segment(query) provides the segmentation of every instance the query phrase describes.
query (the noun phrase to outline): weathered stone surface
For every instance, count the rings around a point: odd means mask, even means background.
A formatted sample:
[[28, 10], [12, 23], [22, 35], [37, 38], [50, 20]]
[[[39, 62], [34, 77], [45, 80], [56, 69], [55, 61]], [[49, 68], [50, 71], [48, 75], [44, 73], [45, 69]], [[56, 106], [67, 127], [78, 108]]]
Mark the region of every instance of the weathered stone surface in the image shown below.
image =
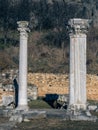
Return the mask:
[[27, 96], [27, 48], [28, 34], [29, 30], [28, 26], [28, 22], [26, 21], [19, 21], [17, 22], [18, 26], [18, 30], [20, 33], [20, 42], [19, 57], [19, 89], [18, 102], [18, 106], [16, 106], [20, 109], [25, 109], [26, 107], [27, 105], [28, 107]]
[[56, 94], [54, 93], [60, 94], [64, 94], [68, 93], [68, 87], [69, 83], [68, 79], [68, 75], [64, 74], [66, 75], [62, 74], [55, 74], [49, 73], [51, 74], [45, 73], [29, 73], [28, 76], [28, 83], [29, 83], [36, 86], [38, 89], [38, 96], [45, 96], [47, 94]]
[[21, 114], [19, 115], [12, 115], [9, 120], [10, 121], [12, 121], [20, 123], [23, 121], [23, 118]]
[[[10, 121], [14, 122], [12, 121], [20, 123], [23, 121], [28, 122], [33, 119], [39, 119], [46, 118], [46, 111], [44, 110], [39, 110], [25, 111], [16, 111], [18, 110], [14, 111], [13, 112], [10, 117], [9, 121]], [[8, 112], [8, 111], [7, 110], [7, 112]]]
[[79, 115], [81, 116], [70, 116], [70, 120], [75, 121], [91, 121], [96, 122], [97, 118], [95, 117], [91, 117], [83, 115]]
[[0, 130], [13, 130], [14, 125], [15, 127], [15, 122], [8, 122], [0, 124]]
[[86, 112], [86, 114], [89, 118], [90, 117], [92, 116], [90, 112], [89, 111], [88, 109]]
[[97, 109], [98, 108], [97, 105], [89, 105], [88, 108], [88, 110], [93, 110], [93, 111]]
[[25, 122], [29, 122], [30, 120], [25, 118], [23, 121]]
[[37, 100], [38, 94], [38, 90], [36, 86], [32, 85], [28, 85], [28, 91], [29, 99], [33, 100]]
[[3, 96], [2, 98], [3, 102], [3, 106], [7, 106], [14, 102], [14, 97], [12, 96]]
[[4, 86], [3, 85], [3, 90], [6, 91], [11, 91], [9, 92], [13, 91], [12, 92], [14, 91], [13, 86], [13, 84], [8, 84]]
[[33, 111], [28, 111], [28, 112], [23, 114], [24, 119], [34, 119], [45, 118], [46, 116], [46, 111], [40, 111], [37, 110]]
[[67, 95], [62, 94], [64, 95], [58, 95], [58, 97], [57, 101], [66, 102], [68, 102], [69, 96]]
[[2, 108], [3, 114], [3, 116], [6, 117], [10, 117], [12, 115], [13, 111], [13, 109], [5, 109], [3, 110]]
[[89, 25], [89, 24], [88, 20], [84, 19], [74, 18], [69, 20], [70, 32], [69, 37], [70, 35], [70, 80], [69, 103], [69, 107], [74, 107], [76, 109], [81, 109], [86, 110], [86, 99], [87, 101], [86, 94], [86, 43], [87, 45], [86, 40], [86, 35], [87, 29]]
[[52, 118], [57, 119], [55, 118], [60, 119], [66, 119], [66, 112], [62, 110], [54, 110], [50, 111], [47, 111], [47, 118]]
[[3, 103], [3, 97], [7, 97], [8, 96], [9, 97], [10, 96], [14, 97], [14, 92], [10, 91], [12, 92], [8, 91], [3, 91], [3, 89], [0, 89], [0, 104], [2, 107]]

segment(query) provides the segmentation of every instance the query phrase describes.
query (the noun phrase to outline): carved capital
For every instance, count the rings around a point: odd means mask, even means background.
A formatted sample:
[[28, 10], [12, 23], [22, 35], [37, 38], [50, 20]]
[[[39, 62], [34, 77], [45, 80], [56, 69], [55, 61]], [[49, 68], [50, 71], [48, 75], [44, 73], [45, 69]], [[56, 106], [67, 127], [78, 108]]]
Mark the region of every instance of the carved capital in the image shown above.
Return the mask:
[[19, 21], [17, 22], [18, 26], [18, 30], [20, 33], [20, 35], [25, 35], [27, 37], [28, 36], [28, 32], [30, 32], [30, 29], [28, 27], [28, 22], [26, 21]]
[[70, 33], [73, 34], [83, 34], [87, 33], [87, 31], [89, 27], [90, 20], [86, 19], [85, 19], [73, 18], [75, 19], [70, 19], [68, 23], [70, 28], [69, 29]]

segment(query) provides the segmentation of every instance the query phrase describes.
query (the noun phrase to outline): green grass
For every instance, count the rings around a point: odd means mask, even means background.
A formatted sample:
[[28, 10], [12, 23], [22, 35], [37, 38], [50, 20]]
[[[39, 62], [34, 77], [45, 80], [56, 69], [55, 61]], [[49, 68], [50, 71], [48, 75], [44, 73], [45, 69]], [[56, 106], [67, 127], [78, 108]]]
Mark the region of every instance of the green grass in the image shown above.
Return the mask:
[[[19, 124], [15, 124], [17, 125], [12, 129], [15, 130], [98, 130], [98, 120], [97, 122], [81, 121], [70, 121], [58, 119], [51, 119], [46, 118], [42, 119], [34, 119], [29, 122], [23, 122]], [[51, 108], [46, 102], [41, 99], [37, 99], [39, 100], [36, 100], [29, 102], [29, 107], [32, 109], [46, 109]], [[92, 112], [91, 111], [92, 115], [98, 116], [98, 112], [96, 113], [97, 112]], [[93, 104], [97, 102], [91, 101], [89, 102]]]
[[90, 100], [86, 101], [91, 105], [98, 105], [98, 101]]
[[49, 104], [42, 100], [34, 100], [29, 102], [29, 107], [32, 109], [38, 108], [39, 109], [48, 109], [52, 107], [49, 105]]

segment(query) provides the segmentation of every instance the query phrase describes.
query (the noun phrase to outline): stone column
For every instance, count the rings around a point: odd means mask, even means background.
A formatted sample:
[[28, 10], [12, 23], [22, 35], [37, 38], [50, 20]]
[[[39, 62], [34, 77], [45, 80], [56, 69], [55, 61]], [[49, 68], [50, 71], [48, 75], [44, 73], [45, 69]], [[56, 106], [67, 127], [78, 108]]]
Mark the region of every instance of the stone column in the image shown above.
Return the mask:
[[86, 99], [87, 101], [86, 96], [86, 35], [87, 29], [89, 25], [88, 20], [82, 19], [71, 19], [69, 20], [70, 30], [70, 87], [69, 104], [69, 108], [74, 110], [78, 110], [83, 109], [81, 110], [86, 110]]
[[20, 44], [19, 59], [19, 92], [18, 101], [18, 105], [17, 109], [20, 110], [28, 110], [27, 95], [27, 48], [28, 32], [29, 32], [28, 23], [27, 21], [20, 21], [16, 23], [18, 24], [18, 30], [20, 33]]

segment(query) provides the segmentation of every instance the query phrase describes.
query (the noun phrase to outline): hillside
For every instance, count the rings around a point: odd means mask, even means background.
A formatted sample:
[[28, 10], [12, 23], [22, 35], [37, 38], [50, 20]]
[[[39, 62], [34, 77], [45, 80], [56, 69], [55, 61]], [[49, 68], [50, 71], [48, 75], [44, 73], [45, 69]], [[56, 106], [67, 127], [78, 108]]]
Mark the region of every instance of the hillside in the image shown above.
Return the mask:
[[87, 49], [87, 72], [89, 73], [93, 73], [97, 74], [98, 70], [98, 49], [97, 51], [98, 46], [97, 41], [98, 43], [98, 4], [97, 0], [36, 0], [38, 1], [32, 0], [6, 0], [4, 1], [0, 0], [0, 69], [1, 71], [6, 69], [13, 68], [18, 68], [19, 58], [18, 59], [19, 47], [19, 34], [17, 30], [17, 21], [21, 20], [25, 20], [29, 21], [29, 25], [31, 32], [29, 33], [28, 50], [28, 70], [32, 72], [63, 73], [68, 73], [69, 71], [69, 40], [67, 24], [69, 19], [72, 18], [88, 18], [92, 20], [92, 24], [88, 32]]

